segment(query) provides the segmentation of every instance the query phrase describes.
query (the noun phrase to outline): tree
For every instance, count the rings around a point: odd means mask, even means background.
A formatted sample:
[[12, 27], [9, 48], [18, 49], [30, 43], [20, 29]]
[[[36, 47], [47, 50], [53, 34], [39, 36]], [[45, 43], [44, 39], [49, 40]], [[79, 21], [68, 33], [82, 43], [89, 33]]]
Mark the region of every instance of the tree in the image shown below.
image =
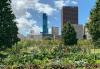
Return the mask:
[[[96, 3], [95, 7], [91, 10], [91, 12], [90, 12], [90, 18], [88, 24], [89, 31], [92, 38], [92, 41], [93, 41], [94, 45], [96, 45], [97, 46], [97, 44], [100, 44], [100, 42], [98, 43], [98, 40], [100, 40], [100, 0], [97, 0]], [[99, 46], [100, 46], [100, 45]]]
[[17, 37], [18, 31], [18, 29], [16, 25], [17, 23], [13, 20], [15, 20], [15, 15], [13, 13], [11, 6], [11, 1], [9, 0], [0, 0], [0, 49], [5, 49], [6, 48], [13, 47], [11, 46], [19, 41], [19, 38]]
[[74, 28], [70, 23], [66, 23], [63, 28], [62, 33], [62, 38], [65, 46], [66, 45], [72, 45], [77, 43], [76, 33]]

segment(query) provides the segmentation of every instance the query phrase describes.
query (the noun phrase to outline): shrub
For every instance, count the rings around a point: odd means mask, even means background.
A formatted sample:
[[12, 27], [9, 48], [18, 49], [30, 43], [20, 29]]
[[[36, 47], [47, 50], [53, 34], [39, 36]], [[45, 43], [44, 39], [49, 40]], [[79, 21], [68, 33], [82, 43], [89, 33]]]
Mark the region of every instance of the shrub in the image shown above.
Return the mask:
[[73, 45], [77, 43], [77, 39], [75, 30], [73, 26], [69, 23], [66, 23], [64, 26], [63, 30], [62, 31], [62, 38], [65, 46], [66, 45]]

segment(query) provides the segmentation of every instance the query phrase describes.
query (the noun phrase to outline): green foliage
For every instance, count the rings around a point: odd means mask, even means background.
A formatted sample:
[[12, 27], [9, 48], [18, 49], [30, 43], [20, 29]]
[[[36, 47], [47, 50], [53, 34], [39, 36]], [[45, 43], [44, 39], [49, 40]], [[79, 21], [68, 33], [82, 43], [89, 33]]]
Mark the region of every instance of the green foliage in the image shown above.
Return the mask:
[[77, 53], [81, 51], [81, 48], [77, 46], [74, 46], [70, 48], [70, 52]]
[[[91, 56], [91, 54], [89, 54], [86, 52], [84, 52], [84, 49], [87, 50], [86, 48], [88, 48], [86, 45], [85, 48], [82, 48], [84, 46], [71, 45], [73, 46], [67, 46], [67, 47], [61, 44], [61, 45], [59, 44], [58, 46], [58, 40], [54, 41], [55, 40], [45, 40], [41, 41], [27, 40], [23, 40], [19, 42], [16, 45], [11, 48], [7, 49], [4, 51], [0, 52], [1, 53], [6, 55], [6, 57], [2, 59], [2, 62], [0, 59], [0, 65], [7, 65], [13, 67], [20, 67], [22, 65], [31, 65], [29, 64], [38, 65], [36, 66], [40, 65], [40, 67], [44, 67], [42, 68], [39, 69], [43, 69], [45, 67], [46, 68], [50, 67], [48, 68], [53, 68], [52, 64], [53, 66], [54, 64], [56, 68], [56, 66], [59, 67], [63, 67], [63, 65], [72, 64], [76, 63], [75, 62], [75, 61], [79, 61], [80, 63], [78, 64], [80, 64], [82, 59], [85, 62], [89, 63], [93, 63], [94, 61], [94, 56]], [[99, 58], [99, 56], [96, 57]], [[60, 44], [60, 41], [59, 42]]]
[[96, 53], [98, 54], [95, 54], [95, 59], [98, 60], [100, 59], [100, 53]]
[[95, 62], [100, 64], [100, 60], [95, 60], [97, 61]]
[[99, 45], [100, 47], [100, 0], [97, 0], [96, 3], [95, 7], [91, 10], [89, 23], [88, 24], [89, 31], [91, 35], [94, 45], [97, 46]]
[[94, 46], [95, 45], [100, 48], [100, 38], [99, 38], [94, 42]]
[[77, 43], [76, 33], [74, 28], [73, 25], [72, 27], [70, 23], [66, 23], [66, 25], [64, 25], [64, 27], [62, 31], [62, 38], [65, 46], [66, 45], [72, 45]]
[[18, 31], [18, 29], [16, 25], [17, 23], [13, 20], [15, 20], [15, 16], [12, 11], [11, 6], [11, 1], [9, 0], [1, 0], [0, 3], [0, 49], [3, 49], [11, 47], [13, 45], [19, 41], [19, 38], [17, 37]]
[[86, 40], [80, 39], [77, 41], [77, 45], [82, 45], [80, 46], [87, 45], [91, 45], [91, 41], [90, 40]]
[[[55, 48], [54, 51], [51, 52], [52, 57], [55, 58], [60, 58], [64, 57], [64, 53], [66, 53], [64, 51], [66, 48], [63, 46], [59, 46]], [[64, 48], [65, 48], [65, 49], [64, 49]]]

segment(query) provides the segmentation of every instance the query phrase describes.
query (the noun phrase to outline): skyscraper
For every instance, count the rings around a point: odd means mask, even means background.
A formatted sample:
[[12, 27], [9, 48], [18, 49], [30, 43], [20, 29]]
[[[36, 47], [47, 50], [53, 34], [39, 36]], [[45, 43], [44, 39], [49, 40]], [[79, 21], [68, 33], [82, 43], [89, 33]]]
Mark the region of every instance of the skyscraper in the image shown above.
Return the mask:
[[74, 24], [78, 24], [78, 6], [64, 6], [62, 9], [62, 26], [63, 28], [64, 24], [70, 22], [68, 23]]
[[48, 23], [48, 18], [46, 14], [47, 13], [43, 13], [43, 35], [48, 34], [48, 24], [47, 21]]

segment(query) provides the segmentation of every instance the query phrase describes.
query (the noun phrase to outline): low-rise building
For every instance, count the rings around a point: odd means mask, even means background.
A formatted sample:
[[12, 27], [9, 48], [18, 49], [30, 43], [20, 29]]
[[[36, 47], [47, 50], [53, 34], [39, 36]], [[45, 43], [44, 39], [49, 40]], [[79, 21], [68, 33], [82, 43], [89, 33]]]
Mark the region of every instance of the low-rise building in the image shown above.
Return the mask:
[[74, 27], [77, 35], [77, 39], [83, 39], [84, 33], [84, 25], [77, 24], [73, 24]]
[[34, 34], [34, 30], [31, 30], [29, 34], [27, 35], [27, 39], [30, 40], [42, 40], [42, 34]]
[[91, 36], [87, 27], [84, 27], [84, 33], [86, 37], [86, 39], [91, 39]]
[[59, 28], [57, 27], [52, 27], [52, 35], [54, 39], [58, 38], [59, 34]]
[[23, 39], [27, 38], [22, 34], [19, 33], [17, 36], [19, 37], [17, 38]]

